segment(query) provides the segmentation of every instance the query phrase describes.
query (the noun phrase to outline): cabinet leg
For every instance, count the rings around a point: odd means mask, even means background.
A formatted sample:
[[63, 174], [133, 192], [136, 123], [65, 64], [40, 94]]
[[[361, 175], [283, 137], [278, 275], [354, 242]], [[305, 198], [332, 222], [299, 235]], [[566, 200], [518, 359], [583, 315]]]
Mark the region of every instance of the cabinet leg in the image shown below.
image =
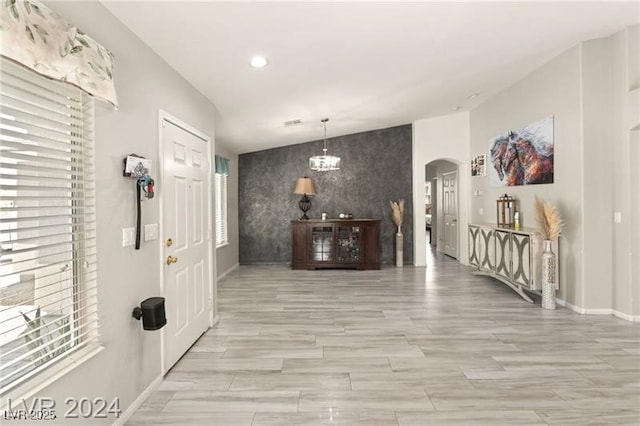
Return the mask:
[[517, 293], [526, 301], [533, 304], [534, 302], [525, 292], [521, 287], [510, 285], [514, 290]]

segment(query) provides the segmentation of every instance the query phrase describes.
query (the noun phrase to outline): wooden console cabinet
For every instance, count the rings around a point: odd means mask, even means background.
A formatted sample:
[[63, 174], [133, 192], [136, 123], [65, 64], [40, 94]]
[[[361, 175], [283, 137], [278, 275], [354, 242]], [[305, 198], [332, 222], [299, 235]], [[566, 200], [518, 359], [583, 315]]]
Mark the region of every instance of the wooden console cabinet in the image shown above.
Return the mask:
[[[522, 298], [532, 303], [532, 299], [524, 291], [532, 291], [541, 290], [541, 270], [542, 236], [537, 230], [524, 228], [519, 229], [498, 227], [490, 224], [469, 224], [469, 264], [477, 268], [475, 274], [490, 276], [506, 284], [519, 294]], [[553, 242], [553, 251], [559, 256], [557, 241]], [[558, 289], [558, 276], [556, 275], [556, 288]]]
[[380, 220], [370, 219], [351, 219], [347, 220], [296, 220], [291, 222], [292, 236], [292, 252], [291, 269], [342, 268], [369, 269], [380, 269]]

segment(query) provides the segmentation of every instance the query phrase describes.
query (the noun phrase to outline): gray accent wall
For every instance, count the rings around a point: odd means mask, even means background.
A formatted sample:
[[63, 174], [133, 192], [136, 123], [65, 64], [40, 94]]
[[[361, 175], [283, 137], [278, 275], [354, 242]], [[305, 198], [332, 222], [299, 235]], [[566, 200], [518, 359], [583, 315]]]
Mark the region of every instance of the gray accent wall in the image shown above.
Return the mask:
[[390, 200], [405, 199], [405, 214], [402, 229], [404, 236], [404, 264], [413, 264], [412, 150], [412, 126], [409, 124], [390, 128], [371, 131], [327, 139], [328, 154], [341, 156], [341, 170], [328, 172], [317, 172], [309, 170], [308, 161], [311, 156], [322, 154], [323, 140], [239, 155], [239, 258], [241, 264], [272, 263], [289, 263], [291, 258], [291, 242], [290, 221], [298, 219], [302, 214], [298, 206], [301, 196], [293, 193], [297, 178], [307, 176], [314, 181], [317, 194], [312, 199], [312, 207], [308, 214], [310, 218], [320, 218], [322, 212], [326, 212], [329, 218], [337, 218], [341, 212], [352, 213], [354, 218], [381, 219], [381, 255], [383, 264], [395, 264], [395, 227], [391, 220]]

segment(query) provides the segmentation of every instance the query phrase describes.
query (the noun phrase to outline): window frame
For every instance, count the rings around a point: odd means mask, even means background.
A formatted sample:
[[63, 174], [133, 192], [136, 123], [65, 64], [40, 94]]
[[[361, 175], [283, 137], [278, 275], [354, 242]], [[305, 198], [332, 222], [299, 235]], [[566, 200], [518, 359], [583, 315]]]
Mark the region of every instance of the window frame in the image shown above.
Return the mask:
[[[30, 259], [18, 262], [12, 257], [8, 260], [9, 267], [1, 270], [1, 276], [10, 280], [19, 275], [18, 284], [22, 284], [22, 274], [26, 271], [15, 265], [21, 262], [34, 273], [34, 293], [31, 300], [35, 309], [29, 310], [23, 324], [19, 315], [14, 312], [5, 313], [24, 304], [16, 305], [8, 295], [0, 299], [0, 309], [4, 309], [6, 318], [17, 320], [10, 325], [6, 324], [0, 335], [16, 346], [12, 351], [17, 358], [5, 358], [9, 363], [18, 359], [29, 360], [24, 365], [32, 368], [15, 377], [5, 371], [3, 375], [7, 382], [0, 384], [0, 407], [12, 398], [27, 398], [60, 378], [103, 350], [99, 340], [98, 296], [94, 162], [94, 98], [74, 86], [44, 77], [3, 57], [0, 60], [2, 74], [0, 81], [11, 94], [3, 96], [0, 112], [2, 141], [4, 145], [0, 151], [2, 177], [7, 186], [6, 193], [18, 200], [27, 193], [21, 186], [21, 181], [30, 181], [29, 195], [32, 203], [28, 220], [36, 223], [35, 235], [28, 238], [34, 243], [27, 249]], [[20, 240], [19, 234], [27, 232], [17, 224], [24, 218], [26, 208], [17, 200], [2, 205], [4, 218], [9, 218], [10, 224], [2, 231], [10, 239], [2, 238], [7, 247], [5, 257], [13, 256], [15, 245], [13, 238]], [[46, 306], [45, 297], [54, 298], [64, 319], [68, 321], [63, 328], [58, 321], [42, 318], [40, 330], [52, 340], [34, 339], [39, 345], [29, 346], [32, 328], [26, 319], [36, 319], [35, 312]], [[55, 209], [66, 222], [56, 226], [56, 246], [63, 246], [65, 261], [49, 260], [54, 256], [46, 251], [44, 232], [39, 231], [51, 210]], [[64, 263], [55, 284], [45, 284], [55, 290], [43, 296], [34, 294], [38, 288], [36, 272]], [[67, 193], [58, 204], [48, 206], [40, 200], [47, 198], [40, 189], [39, 183], [53, 180], [69, 182], [56, 187], [57, 193]], [[40, 164], [47, 161], [44, 151], [49, 151], [61, 165], [59, 169], [52, 169], [59, 178], [47, 177]], [[63, 137], [55, 142], [26, 129], [30, 126], [40, 126], [44, 133], [52, 130], [43, 123], [48, 121]], [[45, 109], [57, 101], [61, 112], [48, 114]], [[21, 327], [12, 324], [22, 324], [24, 330], [12, 338], [8, 335]], [[29, 157], [26, 166], [11, 156]], [[51, 142], [61, 145], [56, 151], [45, 147]], [[21, 302], [25, 291], [18, 289], [15, 298]], [[16, 129], [26, 136], [16, 137], [10, 135]], [[47, 354], [42, 363], [35, 356], [41, 353]], [[14, 129], [7, 127], [11, 120], [17, 124]], [[51, 351], [54, 342], [61, 350]], [[63, 111], [72, 111], [67, 119]], [[67, 93], [73, 94], [62, 101]], [[6, 112], [15, 111], [14, 116]], [[12, 286], [6, 283], [2, 288]], [[59, 233], [58, 229], [68, 229]]]
[[216, 248], [220, 248], [229, 244], [228, 225], [228, 175], [223, 173], [215, 173], [214, 177], [215, 197], [216, 204], [215, 209], [215, 228], [216, 234], [215, 238]]

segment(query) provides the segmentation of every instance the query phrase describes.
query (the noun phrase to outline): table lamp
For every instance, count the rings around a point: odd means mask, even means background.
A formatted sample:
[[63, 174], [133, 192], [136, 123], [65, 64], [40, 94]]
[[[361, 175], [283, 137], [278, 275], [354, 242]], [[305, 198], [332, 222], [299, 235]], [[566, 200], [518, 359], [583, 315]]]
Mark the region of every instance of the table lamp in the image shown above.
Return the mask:
[[300, 209], [303, 213], [299, 220], [308, 220], [309, 218], [306, 213], [310, 210], [311, 206], [311, 201], [308, 195], [315, 195], [315, 188], [312, 180], [305, 176], [305, 177], [297, 179], [296, 185], [294, 193], [303, 195], [301, 199], [298, 204]]

